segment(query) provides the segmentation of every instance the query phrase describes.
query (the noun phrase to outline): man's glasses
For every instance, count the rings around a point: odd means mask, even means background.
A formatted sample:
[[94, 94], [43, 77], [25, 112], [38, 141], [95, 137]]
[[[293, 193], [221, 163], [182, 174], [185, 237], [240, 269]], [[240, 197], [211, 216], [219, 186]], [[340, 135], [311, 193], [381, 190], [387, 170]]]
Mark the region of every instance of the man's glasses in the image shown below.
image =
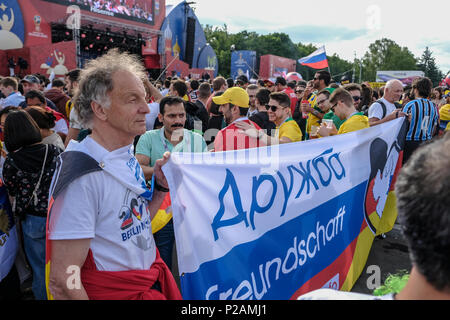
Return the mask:
[[320, 105], [327, 101], [329, 99], [325, 99], [323, 100], [317, 101], [317, 105]]
[[295, 91], [296, 94], [300, 94], [304, 92], [304, 90], [299, 90]]
[[352, 96], [353, 100], [356, 102], [361, 100], [361, 97], [357, 96]]
[[312, 79], [314, 80], [320, 80], [320, 78], [319, 77], [315, 77], [315, 78]]
[[338, 103], [335, 103], [331, 108], [332, 112], [335, 112], [335, 107], [336, 107]]
[[269, 110], [269, 108], [272, 112], [276, 112], [280, 107], [273, 105], [265, 105], [266, 109]]

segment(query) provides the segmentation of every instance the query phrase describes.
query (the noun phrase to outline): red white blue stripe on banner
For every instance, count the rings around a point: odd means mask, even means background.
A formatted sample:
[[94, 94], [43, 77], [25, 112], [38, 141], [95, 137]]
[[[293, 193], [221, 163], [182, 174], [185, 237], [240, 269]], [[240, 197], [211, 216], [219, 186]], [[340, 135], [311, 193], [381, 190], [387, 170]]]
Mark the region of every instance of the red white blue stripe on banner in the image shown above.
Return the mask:
[[395, 119], [382, 125], [332, 137], [274, 146], [215, 153], [173, 153], [169, 161], [163, 168], [170, 187], [181, 286], [183, 298], [190, 300], [238, 300], [242, 299], [275, 300], [295, 299], [301, 294], [324, 287], [350, 291], [364, 268], [375, 236], [392, 230], [397, 215], [395, 201], [394, 184], [402, 163], [403, 143], [407, 126], [404, 119]]
[[298, 60], [298, 62], [302, 65], [303, 65], [316, 69], [321, 69], [328, 68], [328, 63], [324, 46], [322, 46], [322, 47], [312, 53], [306, 57], [304, 57]]

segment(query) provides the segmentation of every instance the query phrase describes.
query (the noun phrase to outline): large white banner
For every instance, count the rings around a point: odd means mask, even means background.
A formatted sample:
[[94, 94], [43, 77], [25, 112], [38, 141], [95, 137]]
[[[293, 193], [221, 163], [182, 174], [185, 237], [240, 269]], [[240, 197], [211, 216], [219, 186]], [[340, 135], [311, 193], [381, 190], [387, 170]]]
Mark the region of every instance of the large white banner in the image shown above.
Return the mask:
[[374, 236], [391, 229], [396, 217], [393, 184], [401, 164], [405, 127], [404, 119], [397, 119], [375, 127], [332, 137], [260, 148], [216, 153], [174, 153], [163, 169], [169, 182], [183, 299], [295, 299], [299, 294], [325, 286], [343, 290], [350, 290], [365, 264]]

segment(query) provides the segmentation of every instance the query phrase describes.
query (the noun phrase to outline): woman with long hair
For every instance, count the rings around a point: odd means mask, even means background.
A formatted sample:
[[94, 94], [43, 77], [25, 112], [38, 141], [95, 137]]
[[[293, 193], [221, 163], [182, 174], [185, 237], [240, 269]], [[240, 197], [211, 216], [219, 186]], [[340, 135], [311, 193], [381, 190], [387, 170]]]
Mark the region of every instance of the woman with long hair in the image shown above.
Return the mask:
[[45, 231], [47, 214], [49, 189], [56, 166], [56, 159], [62, 150], [55, 146], [43, 144], [39, 127], [29, 114], [22, 109], [9, 113], [5, 120], [4, 129], [5, 146], [8, 152], [3, 168], [3, 179], [12, 203], [13, 211], [21, 223], [25, 255], [32, 270], [33, 278], [32, 289], [36, 300], [46, 300], [45, 275]]

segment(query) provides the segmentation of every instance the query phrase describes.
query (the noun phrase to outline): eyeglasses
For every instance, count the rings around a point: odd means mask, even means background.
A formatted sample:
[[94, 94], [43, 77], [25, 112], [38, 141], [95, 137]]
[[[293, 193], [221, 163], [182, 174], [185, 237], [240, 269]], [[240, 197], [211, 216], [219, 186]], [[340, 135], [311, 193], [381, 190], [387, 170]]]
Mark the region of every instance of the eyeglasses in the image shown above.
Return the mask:
[[266, 109], [269, 110], [269, 108], [272, 112], [276, 112], [279, 108], [283, 108], [281, 107], [279, 107], [274, 105], [265, 105]]
[[300, 93], [300, 94], [304, 92], [304, 90], [298, 90], [294, 92], [298, 94]]
[[335, 103], [330, 109], [333, 111], [331, 112], [335, 112], [335, 108], [338, 103], [339, 102]]
[[317, 105], [320, 105], [329, 99], [325, 99], [323, 100], [317, 101]]
[[360, 101], [361, 99], [361, 97], [357, 96], [352, 96], [353, 99], [356, 103], [356, 101]]

